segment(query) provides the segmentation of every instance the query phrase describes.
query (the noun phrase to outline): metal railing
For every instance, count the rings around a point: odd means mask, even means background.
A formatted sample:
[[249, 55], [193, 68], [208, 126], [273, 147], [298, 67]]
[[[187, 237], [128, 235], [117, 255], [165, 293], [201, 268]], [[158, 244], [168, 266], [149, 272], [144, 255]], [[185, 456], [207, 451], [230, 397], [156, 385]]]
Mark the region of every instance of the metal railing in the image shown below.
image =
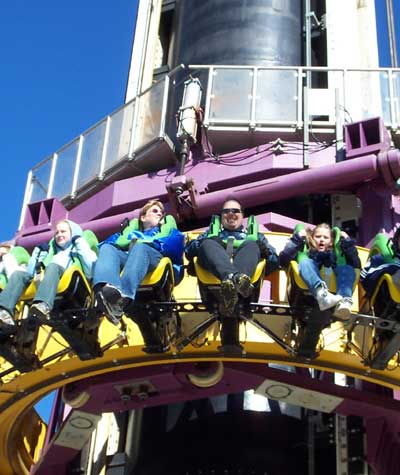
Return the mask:
[[[381, 116], [386, 126], [397, 131], [400, 125], [400, 69], [343, 69], [319, 67], [269, 67], [193, 65], [188, 67], [191, 75], [200, 79], [206, 92], [204, 101], [204, 126], [214, 130], [223, 129], [233, 133], [237, 130], [280, 130], [295, 131], [306, 127], [334, 132], [334, 124], [361, 120], [368, 117]], [[28, 174], [21, 220], [22, 224], [26, 204], [56, 196], [60, 200], [77, 197], [91, 183], [103, 180], [107, 173], [126, 159], [134, 160], [136, 154], [166, 135], [166, 125], [174, 116], [180, 103], [168, 100], [180, 90], [167, 75], [152, 87], [99, 122], [33, 168]], [[312, 84], [308, 89], [304, 84]]]

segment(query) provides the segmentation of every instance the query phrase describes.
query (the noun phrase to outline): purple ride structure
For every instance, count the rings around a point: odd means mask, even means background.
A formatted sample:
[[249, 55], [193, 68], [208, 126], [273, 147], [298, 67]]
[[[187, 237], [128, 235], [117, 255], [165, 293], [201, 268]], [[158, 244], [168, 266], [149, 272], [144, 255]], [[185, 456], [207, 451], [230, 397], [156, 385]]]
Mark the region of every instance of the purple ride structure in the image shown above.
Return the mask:
[[[18, 311], [19, 334], [1, 342], [0, 391], [0, 464], [2, 474], [183, 474], [304, 474], [397, 475], [400, 467], [399, 408], [400, 296], [387, 277], [370, 302], [359, 285], [354, 290], [351, 323], [337, 322], [330, 312], [317, 311], [293, 268], [287, 275], [282, 269], [258, 280], [260, 292], [251, 302], [240, 302], [233, 316], [238, 322], [242, 353], [219, 352], [221, 316], [209, 296], [217, 295], [219, 282], [204, 274], [186, 275], [176, 286], [167, 263], [158, 274], [147, 276], [138, 294], [137, 319], [149, 319], [168, 349], [163, 353], [143, 353], [143, 339], [134, 321], [125, 315], [117, 326], [91, 312], [92, 295], [89, 283], [76, 271], [61, 280], [59, 313], [50, 324], [32, 328], [25, 314], [30, 295], [24, 295]], [[93, 231], [100, 240], [118, 230], [123, 219], [135, 217], [148, 199], [159, 198], [190, 240], [206, 227], [228, 195], [238, 198], [279, 252], [298, 222], [313, 224], [325, 221], [342, 228], [357, 239], [361, 261], [365, 263], [374, 236], [381, 231], [389, 236], [399, 224], [400, 132], [400, 69], [379, 67], [374, 1], [348, 0], [242, 0], [139, 0], [126, 104], [30, 170], [16, 243], [29, 249], [50, 239], [52, 223], [66, 217]], [[51, 390], [57, 391], [49, 424], [45, 425], [32, 406]]]

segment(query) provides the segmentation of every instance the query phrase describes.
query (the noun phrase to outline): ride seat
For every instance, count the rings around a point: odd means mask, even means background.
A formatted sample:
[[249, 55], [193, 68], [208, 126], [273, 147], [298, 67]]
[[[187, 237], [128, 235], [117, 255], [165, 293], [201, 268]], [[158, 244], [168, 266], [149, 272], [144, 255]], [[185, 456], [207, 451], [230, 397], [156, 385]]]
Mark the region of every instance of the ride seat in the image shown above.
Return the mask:
[[171, 259], [167, 257], [163, 257], [155, 269], [147, 274], [146, 275], [137, 291], [137, 296], [136, 300], [140, 302], [143, 300], [166, 301], [170, 300], [175, 283], [174, 268]]
[[[203, 285], [208, 286], [217, 286], [221, 285], [221, 280], [211, 273], [202, 267], [200, 265], [197, 261], [197, 258], [194, 258], [194, 266], [196, 275], [198, 279]], [[263, 277], [265, 270], [266, 264], [265, 260], [261, 260], [258, 264], [256, 269], [251, 279], [253, 285], [259, 281]]]
[[[309, 288], [300, 275], [299, 269], [299, 265], [297, 261], [291, 261], [287, 272], [288, 278], [288, 286], [292, 282], [299, 289], [305, 293], [310, 293]], [[327, 270], [323, 265], [320, 271], [321, 278], [325, 281], [330, 292], [336, 293], [336, 276], [333, 269], [328, 268]], [[352, 312], [358, 312], [359, 308], [359, 297], [358, 286], [360, 274], [360, 269], [355, 269], [356, 277], [353, 286], [353, 293], [352, 297], [353, 301]]]
[[[62, 302], [63, 307], [84, 307], [88, 305], [92, 291], [91, 286], [82, 269], [78, 262], [75, 262], [65, 270], [59, 282], [55, 304], [55, 308]], [[33, 279], [20, 297], [20, 302], [27, 303], [31, 302], [34, 298], [41, 279]], [[97, 254], [97, 247], [98, 241], [96, 236], [91, 230], [84, 230], [82, 235], [88, 243], [91, 249]], [[41, 270], [41, 278], [44, 274], [45, 270]]]

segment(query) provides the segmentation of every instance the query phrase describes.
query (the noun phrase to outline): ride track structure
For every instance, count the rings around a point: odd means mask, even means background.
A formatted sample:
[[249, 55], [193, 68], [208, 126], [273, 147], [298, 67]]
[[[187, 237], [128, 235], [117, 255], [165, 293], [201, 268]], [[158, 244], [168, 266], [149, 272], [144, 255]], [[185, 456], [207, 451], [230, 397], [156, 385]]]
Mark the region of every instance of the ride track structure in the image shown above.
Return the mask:
[[[169, 402], [253, 389], [270, 380], [293, 391], [299, 388], [330, 396], [335, 400], [331, 409], [343, 414], [357, 414], [365, 417], [378, 414], [386, 416], [400, 409], [400, 403], [392, 399], [362, 392], [354, 388], [340, 388], [332, 383], [332, 378], [326, 377], [324, 381], [312, 379], [306, 369], [310, 368], [331, 374], [338, 372], [355, 378], [395, 389], [400, 385], [400, 370], [395, 357], [389, 364], [388, 370], [378, 371], [366, 365], [367, 355], [361, 353], [371, 344], [374, 327], [382, 325], [382, 321], [370, 315], [353, 314], [351, 325], [333, 321], [330, 325], [322, 330], [317, 357], [313, 359], [297, 357], [296, 346], [299, 325], [295, 316], [298, 310], [289, 307], [286, 301], [275, 300], [286, 291], [286, 274], [282, 271], [275, 271], [264, 284], [270, 291], [270, 299], [253, 304], [241, 313], [240, 340], [244, 351], [239, 355], [220, 354], [219, 320], [208, 312], [203, 302], [196, 297], [198, 291], [196, 278], [188, 276], [174, 289], [174, 302], [152, 302], [154, 306], [170, 316], [173, 323], [165, 337], [171, 340], [169, 351], [159, 354], [145, 354], [139, 330], [131, 318], [124, 316], [119, 326], [112, 325], [106, 318], [102, 318], [98, 331], [99, 348], [103, 356], [83, 361], [76, 356], [55, 326], [43, 325], [39, 328], [35, 352], [39, 362], [39, 368], [22, 374], [6, 361], [2, 362], [0, 369], [0, 423], [1, 427], [0, 462], [3, 474], [29, 474], [46, 475], [75, 454], [76, 450], [57, 445], [57, 437], [46, 446], [46, 451], [39, 455], [45, 439], [46, 427], [32, 406], [46, 394], [56, 389], [64, 388], [64, 401], [76, 410], [95, 415], [105, 411], [123, 410], [165, 404]], [[288, 235], [281, 233], [268, 233], [268, 240], [278, 248], [283, 247]], [[298, 369], [293, 373], [270, 368], [269, 364], [279, 364]], [[365, 260], [367, 250], [359, 248]], [[39, 460], [33, 472], [28, 471]], [[356, 287], [354, 297], [360, 291]]]

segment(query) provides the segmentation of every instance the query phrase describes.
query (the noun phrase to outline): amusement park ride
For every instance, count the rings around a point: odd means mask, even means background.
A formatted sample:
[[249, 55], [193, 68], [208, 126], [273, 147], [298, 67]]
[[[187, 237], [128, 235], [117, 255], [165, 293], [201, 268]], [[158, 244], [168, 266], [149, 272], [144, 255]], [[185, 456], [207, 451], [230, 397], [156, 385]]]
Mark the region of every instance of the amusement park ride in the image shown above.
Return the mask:
[[[0, 475], [101, 474], [114, 475], [151, 474], [398, 475], [400, 468], [400, 291], [385, 274], [370, 301], [359, 284], [354, 287], [351, 322], [344, 324], [327, 311], [321, 312], [299, 276], [296, 261], [286, 271], [260, 268], [253, 278], [256, 290], [250, 298], [241, 300], [230, 317], [239, 329], [235, 341], [224, 341], [218, 304], [219, 280], [198, 267], [176, 283], [168, 258], [143, 282], [137, 297], [135, 320], [147, 323], [165, 352], [145, 352], [142, 336], [135, 322], [126, 315], [116, 324], [94, 313], [91, 285], [78, 269], [71, 268], [62, 278], [52, 320], [39, 326], [27, 316], [35, 284], [25, 292], [17, 310], [18, 334], [0, 337]], [[363, 265], [374, 248], [373, 239], [378, 232], [389, 236], [400, 222], [400, 68], [379, 68], [374, 0], [139, 0], [126, 104], [29, 171], [16, 243], [28, 249], [50, 240], [52, 224], [67, 217], [94, 233], [99, 241], [118, 230], [124, 219], [135, 217], [148, 199], [159, 198], [190, 241], [207, 226], [228, 196], [238, 198], [279, 253], [297, 223], [329, 222], [356, 238]], [[36, 413], [33, 405], [52, 390], [57, 392], [48, 425]], [[220, 351], [231, 344], [242, 351]]]

